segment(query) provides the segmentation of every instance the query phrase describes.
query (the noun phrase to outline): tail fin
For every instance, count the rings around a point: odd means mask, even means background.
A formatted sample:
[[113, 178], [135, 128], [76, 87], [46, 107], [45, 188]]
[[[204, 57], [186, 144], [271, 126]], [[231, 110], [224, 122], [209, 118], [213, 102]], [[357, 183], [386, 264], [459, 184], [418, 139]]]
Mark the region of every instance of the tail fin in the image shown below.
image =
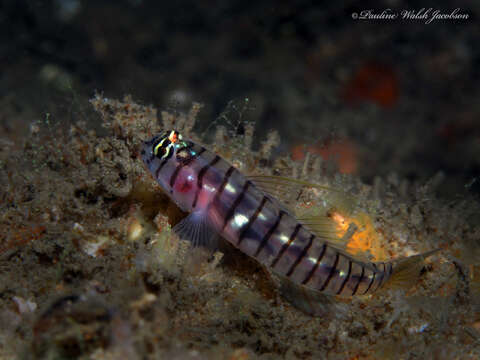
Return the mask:
[[424, 260], [428, 257], [441, 250], [439, 249], [435, 249], [433, 250], [416, 255], [394, 261], [393, 267], [393, 271], [392, 275], [387, 282], [388, 287], [400, 288], [408, 288], [412, 286], [416, 281], [421, 270], [424, 264]]

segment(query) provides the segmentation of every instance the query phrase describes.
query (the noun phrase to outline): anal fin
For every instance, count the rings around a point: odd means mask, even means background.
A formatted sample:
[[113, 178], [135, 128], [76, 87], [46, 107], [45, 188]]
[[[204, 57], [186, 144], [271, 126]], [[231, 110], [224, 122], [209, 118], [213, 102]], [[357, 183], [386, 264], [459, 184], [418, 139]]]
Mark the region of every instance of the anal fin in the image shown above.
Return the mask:
[[277, 285], [282, 296], [284, 298], [296, 308], [305, 313], [311, 316], [318, 317], [328, 317], [332, 316], [339, 317], [346, 315], [347, 309], [342, 303], [338, 302], [334, 296], [325, 294], [296, 283], [285, 277], [274, 273], [270, 270], [269, 272], [272, 278]]

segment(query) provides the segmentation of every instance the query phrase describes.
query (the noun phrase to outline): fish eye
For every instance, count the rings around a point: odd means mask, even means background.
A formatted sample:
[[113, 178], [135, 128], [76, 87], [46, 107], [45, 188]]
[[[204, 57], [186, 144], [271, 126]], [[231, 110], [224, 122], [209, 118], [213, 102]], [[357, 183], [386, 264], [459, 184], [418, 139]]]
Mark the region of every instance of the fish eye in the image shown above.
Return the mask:
[[155, 155], [160, 158], [162, 158], [166, 153], [166, 148], [164, 147], [157, 147], [159, 148], [154, 148]]

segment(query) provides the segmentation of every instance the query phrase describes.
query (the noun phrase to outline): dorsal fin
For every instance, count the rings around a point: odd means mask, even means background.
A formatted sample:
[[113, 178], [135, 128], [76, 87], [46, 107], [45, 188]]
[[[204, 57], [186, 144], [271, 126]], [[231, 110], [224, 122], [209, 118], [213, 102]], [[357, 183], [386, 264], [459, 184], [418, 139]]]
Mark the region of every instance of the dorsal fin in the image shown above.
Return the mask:
[[315, 188], [317, 189], [342, 193], [342, 191], [338, 189], [331, 187], [317, 184], [313, 183], [303, 180], [280, 176], [268, 175], [251, 175], [246, 177], [254, 182], [260, 188], [267, 193], [271, 194], [272, 196], [281, 197], [285, 195], [289, 190], [290, 194], [293, 190], [295, 196], [295, 193], [300, 193], [303, 188]]
[[[275, 176], [259, 175], [247, 176], [247, 178], [259, 189], [265, 193], [270, 200], [276, 204], [283, 210], [294, 215], [295, 213], [294, 209], [295, 203], [291, 197], [285, 196], [285, 194], [291, 194], [296, 191], [298, 192], [302, 191], [293, 182], [289, 182], [284, 180], [289, 178], [283, 178]], [[297, 187], [297, 189], [293, 189], [293, 186]]]
[[351, 246], [357, 236], [361, 235], [363, 231], [355, 222], [350, 222], [338, 213], [334, 213], [332, 214], [311, 216], [298, 218], [298, 221], [305, 225], [309, 229], [318, 236], [319, 239], [328, 243], [328, 245], [336, 249], [340, 252], [356, 260], [366, 263], [371, 262], [371, 255], [367, 249], [356, 249]]
[[[347, 245], [354, 235], [363, 230], [361, 225], [347, 219], [353, 215], [357, 203], [355, 198], [341, 190], [333, 187], [317, 184], [302, 180], [279, 176], [261, 175], [254, 175], [248, 177], [257, 187], [263, 191], [271, 198], [278, 203], [281, 208], [297, 216], [298, 221], [307, 227], [323, 241], [327, 242], [331, 246], [343, 253], [355, 257], [358, 261], [369, 262], [371, 257], [365, 249], [353, 252], [351, 248]], [[309, 211], [293, 210], [296, 203], [304, 190], [309, 188], [322, 191], [321, 198], [322, 203], [315, 207], [316, 214]]]
[[[246, 177], [251, 181], [261, 190], [274, 199], [284, 208], [288, 210], [292, 213], [296, 213], [293, 209], [305, 189], [312, 188], [325, 191], [328, 195], [328, 199], [347, 198], [351, 197], [341, 190], [332, 187], [321, 185], [298, 179], [280, 176], [266, 175], [251, 175]], [[334, 201], [338, 203], [340, 201], [336, 200]]]

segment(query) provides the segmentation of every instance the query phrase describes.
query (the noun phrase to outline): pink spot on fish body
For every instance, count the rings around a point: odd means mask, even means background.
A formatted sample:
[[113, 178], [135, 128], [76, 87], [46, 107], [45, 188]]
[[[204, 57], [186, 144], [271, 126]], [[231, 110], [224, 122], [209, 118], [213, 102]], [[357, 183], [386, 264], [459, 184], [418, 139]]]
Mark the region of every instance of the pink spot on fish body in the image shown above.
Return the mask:
[[184, 194], [189, 193], [193, 189], [196, 182], [196, 177], [188, 170], [190, 169], [185, 169], [178, 175], [178, 179], [175, 183], [174, 191]]

